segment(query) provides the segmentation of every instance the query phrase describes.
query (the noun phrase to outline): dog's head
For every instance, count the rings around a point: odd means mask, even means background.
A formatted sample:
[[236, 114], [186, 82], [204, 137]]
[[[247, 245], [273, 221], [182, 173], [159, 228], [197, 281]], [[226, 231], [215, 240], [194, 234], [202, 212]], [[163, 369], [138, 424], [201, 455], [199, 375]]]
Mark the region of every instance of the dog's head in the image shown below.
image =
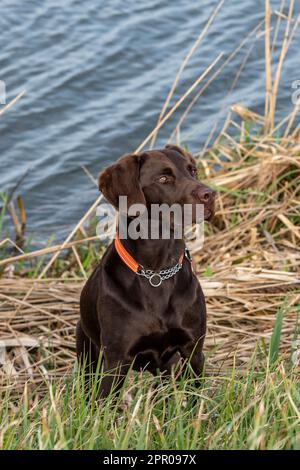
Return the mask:
[[[214, 213], [215, 192], [198, 180], [196, 162], [192, 155], [188, 152], [175, 145], [167, 145], [164, 149], [147, 151], [136, 155], [132, 154], [123, 156], [117, 162], [106, 169], [99, 175], [99, 188], [107, 200], [117, 209], [119, 208], [119, 196], [128, 196], [128, 207], [134, 204], [142, 204], [149, 209], [152, 204], [166, 204], [170, 206], [177, 204], [181, 205], [190, 204], [193, 208], [198, 204], [204, 204], [204, 220], [209, 220]], [[197, 222], [195, 209], [193, 211], [193, 222]]]

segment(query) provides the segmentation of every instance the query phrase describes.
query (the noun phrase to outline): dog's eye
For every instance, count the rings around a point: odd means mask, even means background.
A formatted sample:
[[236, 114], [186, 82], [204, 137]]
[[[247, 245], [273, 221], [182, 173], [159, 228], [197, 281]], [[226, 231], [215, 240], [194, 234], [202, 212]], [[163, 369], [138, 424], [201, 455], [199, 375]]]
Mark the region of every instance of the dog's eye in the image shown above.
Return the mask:
[[192, 168], [191, 167], [190, 172], [192, 175], [192, 176], [197, 177], [198, 172], [197, 169], [198, 168]]
[[170, 181], [171, 178], [165, 175], [163, 175], [159, 177], [158, 180], [159, 183], [164, 184]]

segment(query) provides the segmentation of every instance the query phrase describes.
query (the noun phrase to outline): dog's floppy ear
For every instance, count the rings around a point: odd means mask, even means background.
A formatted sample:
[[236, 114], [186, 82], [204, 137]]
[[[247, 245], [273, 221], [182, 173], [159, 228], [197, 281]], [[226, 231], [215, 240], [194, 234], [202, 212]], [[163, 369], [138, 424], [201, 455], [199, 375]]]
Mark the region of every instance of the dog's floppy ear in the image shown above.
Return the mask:
[[122, 157], [114, 164], [105, 169], [99, 176], [99, 189], [107, 200], [117, 209], [119, 205], [119, 196], [127, 196], [127, 206], [129, 209], [132, 204], [146, 204], [145, 198], [139, 182], [140, 159], [139, 155], [130, 154]]

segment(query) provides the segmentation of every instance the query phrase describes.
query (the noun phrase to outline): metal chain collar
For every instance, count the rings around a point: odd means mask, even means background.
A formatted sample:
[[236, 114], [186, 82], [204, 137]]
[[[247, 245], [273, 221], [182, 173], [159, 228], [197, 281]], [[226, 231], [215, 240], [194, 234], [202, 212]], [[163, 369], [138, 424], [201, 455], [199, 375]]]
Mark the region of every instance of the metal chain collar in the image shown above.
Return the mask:
[[[159, 287], [162, 283], [164, 281], [174, 276], [182, 269], [183, 261], [179, 262], [174, 266], [157, 272], [149, 269], [145, 269], [142, 265], [140, 265], [139, 270], [136, 274], [137, 274], [144, 277], [148, 279], [149, 282], [152, 287]], [[185, 254], [184, 256], [190, 261], [191, 261], [189, 253], [187, 249], [185, 249]]]

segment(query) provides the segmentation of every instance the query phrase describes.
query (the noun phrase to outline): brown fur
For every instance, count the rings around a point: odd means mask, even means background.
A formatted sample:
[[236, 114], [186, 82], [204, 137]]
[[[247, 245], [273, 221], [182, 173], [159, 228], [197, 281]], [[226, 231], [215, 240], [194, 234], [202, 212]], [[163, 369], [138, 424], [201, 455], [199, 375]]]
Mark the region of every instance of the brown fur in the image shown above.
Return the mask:
[[[113, 243], [109, 247], [83, 289], [80, 302], [81, 317], [77, 327], [77, 349], [78, 359], [95, 369], [101, 349], [104, 357], [104, 372], [113, 372], [103, 378], [101, 385], [101, 396], [108, 396], [113, 385], [118, 389], [131, 364], [136, 371], [144, 368], [155, 374], [160, 371], [168, 375], [181, 358], [189, 360], [195, 375], [200, 376], [205, 358], [202, 351], [206, 328], [206, 311], [204, 295], [198, 280], [193, 271], [189, 260], [184, 258], [183, 267], [175, 276], [163, 282], [159, 288], [152, 287], [147, 280], [131, 271], [120, 258]], [[196, 164], [191, 154], [176, 146], [168, 146], [164, 149], [150, 151], [137, 155], [126, 155], [101, 173], [99, 180], [99, 187], [108, 201], [118, 208], [118, 195], [128, 195], [128, 205], [135, 203], [143, 203], [150, 207], [150, 203], [187, 204], [204, 203], [206, 217], [210, 218], [214, 211], [214, 192], [197, 180], [194, 169]], [[172, 266], [177, 263], [185, 247], [184, 241], [172, 238], [168, 240], [161, 239], [155, 240], [121, 240], [124, 246], [137, 262], [150, 269], [157, 270]], [[158, 183], [158, 179], [161, 174], [166, 174], [170, 180], [165, 184]]]

